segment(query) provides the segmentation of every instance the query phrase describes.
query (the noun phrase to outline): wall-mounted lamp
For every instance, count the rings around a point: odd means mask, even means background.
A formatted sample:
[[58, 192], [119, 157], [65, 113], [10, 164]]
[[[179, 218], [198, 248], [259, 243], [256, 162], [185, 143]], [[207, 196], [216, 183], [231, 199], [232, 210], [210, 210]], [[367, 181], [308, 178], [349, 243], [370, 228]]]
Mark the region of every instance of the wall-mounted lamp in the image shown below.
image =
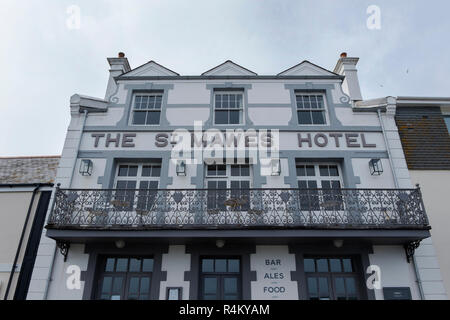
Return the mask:
[[81, 162], [80, 166], [80, 170], [79, 171], [81, 175], [86, 176], [91, 176], [92, 173], [93, 163], [90, 159], [82, 159]]
[[115, 243], [116, 247], [120, 249], [124, 248], [125, 246], [125, 241], [123, 240], [116, 240]]
[[280, 159], [272, 159], [271, 162], [271, 175], [274, 176], [279, 176], [281, 173], [281, 163]]
[[225, 241], [223, 240], [218, 239], [220, 240], [216, 240], [216, 246], [219, 248], [223, 248], [225, 244]]
[[343, 245], [344, 241], [341, 239], [335, 239], [337, 240], [333, 240], [333, 245], [337, 248], [341, 248]]
[[179, 161], [178, 161], [176, 165], [176, 172], [177, 176], [186, 176], [186, 162], [183, 160]]
[[381, 159], [371, 159], [369, 162], [369, 166], [371, 175], [380, 175], [383, 173], [383, 169]]

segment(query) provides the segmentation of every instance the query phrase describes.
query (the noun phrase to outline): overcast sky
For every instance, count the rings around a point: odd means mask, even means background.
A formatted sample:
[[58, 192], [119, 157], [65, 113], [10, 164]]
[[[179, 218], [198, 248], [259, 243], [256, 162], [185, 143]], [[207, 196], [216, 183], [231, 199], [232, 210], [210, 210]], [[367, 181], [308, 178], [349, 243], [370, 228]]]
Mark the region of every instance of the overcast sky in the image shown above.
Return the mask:
[[[304, 60], [308, 60], [330, 70], [334, 67], [341, 51], [359, 57], [358, 71], [364, 100], [388, 95], [439, 96], [450, 96], [450, 81], [448, 77], [450, 69], [450, 1], [408, 1], [316, 0], [312, 1], [262, 0], [208, 0], [204, 1], [138, 0], [115, 1], [97, 0], [78, 1], [48, 0], [0, 0], [0, 21], [2, 78], [0, 89], [0, 156], [53, 155], [61, 153], [69, 120], [69, 98], [74, 92], [104, 98], [108, 75], [107, 57], [116, 56], [119, 51], [125, 52], [133, 69], [151, 59], [183, 75], [197, 75], [229, 59], [259, 74], [276, 74]], [[381, 26], [380, 30], [367, 28], [368, 5], [377, 5], [381, 11]], [[67, 21], [70, 17], [67, 10], [72, 4], [80, 8], [80, 29], [68, 28]]]

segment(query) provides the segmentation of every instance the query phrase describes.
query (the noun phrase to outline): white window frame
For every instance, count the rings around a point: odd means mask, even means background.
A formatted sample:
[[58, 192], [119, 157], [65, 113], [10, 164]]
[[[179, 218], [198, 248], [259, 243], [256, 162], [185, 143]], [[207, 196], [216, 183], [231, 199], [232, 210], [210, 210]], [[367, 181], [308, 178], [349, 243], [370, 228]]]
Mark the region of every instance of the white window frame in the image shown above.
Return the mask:
[[[162, 92], [137, 92], [133, 93], [132, 101], [130, 110], [130, 114], [129, 125], [132, 126], [160, 126], [161, 124], [162, 111], [163, 107], [163, 103], [164, 93]], [[135, 104], [137, 95], [138, 96], [161, 96], [161, 105], [160, 109], [135, 109]], [[159, 112], [160, 114], [159, 123], [157, 124], [134, 124], [133, 121], [134, 113], [135, 111], [140, 112], [147, 112], [146, 119], [147, 120], [148, 111], [149, 112]]]
[[[327, 103], [326, 94], [321, 92], [314, 92], [306, 91], [304, 92], [300, 91], [296, 91], [294, 92], [295, 100], [295, 111], [297, 119], [297, 125], [302, 126], [328, 126], [329, 124], [329, 118], [328, 107]], [[325, 118], [325, 123], [323, 124], [300, 124], [299, 122], [298, 111], [315, 111], [319, 110], [323, 110]], [[299, 109], [297, 105], [297, 96], [322, 96], [323, 101], [324, 105], [323, 109]]]
[[[208, 188], [208, 181], [215, 180], [225, 180], [227, 184], [226, 190], [227, 189], [231, 189], [231, 181], [249, 181], [249, 188], [252, 188], [253, 184], [253, 166], [250, 164], [239, 164], [235, 163], [237, 164], [222, 164], [226, 166], [226, 175], [214, 176], [212, 176], [208, 175], [208, 164], [205, 164], [205, 188]], [[234, 165], [248, 165], [249, 167], [249, 175], [247, 176], [231, 176], [231, 166], [233, 166]]]
[[[162, 166], [162, 164], [157, 162], [145, 162], [141, 163], [125, 162], [118, 162], [117, 165], [115, 176], [114, 183], [115, 188], [117, 188], [117, 182], [120, 181], [129, 181], [131, 180], [136, 181], [136, 188], [134, 189], [139, 189], [140, 182], [143, 181], [157, 181], [158, 183], [158, 189], [160, 185], [161, 170], [160, 175], [157, 177], [153, 176], [143, 177], [142, 175], [143, 167], [146, 166], [153, 165], [157, 165]], [[124, 166], [122, 165], [134, 166], [138, 166], [137, 175], [135, 176], [119, 176], [119, 172], [120, 166]]]
[[[298, 176], [297, 174], [297, 169], [296, 172], [297, 181], [316, 181], [318, 190], [322, 188], [322, 181], [338, 180], [340, 183], [340, 188], [344, 188], [343, 180], [342, 171], [340, 164], [335, 162], [305, 162], [301, 161], [303, 162], [296, 162], [296, 169], [298, 165], [310, 166], [314, 166], [315, 174], [314, 176]], [[319, 167], [324, 165], [333, 166], [337, 166], [339, 176], [321, 176]]]
[[[214, 91], [213, 96], [213, 121], [214, 125], [221, 126], [240, 126], [245, 125], [245, 113], [244, 115], [245, 107], [244, 96], [244, 91], [240, 90], [232, 90], [228, 91]], [[233, 94], [237, 95], [238, 94], [242, 95], [242, 107], [240, 108], [226, 108], [228, 109], [220, 108], [216, 108], [216, 95], [223, 95], [226, 94]], [[216, 111], [239, 111], [239, 123], [237, 124], [217, 124], [216, 121]]]

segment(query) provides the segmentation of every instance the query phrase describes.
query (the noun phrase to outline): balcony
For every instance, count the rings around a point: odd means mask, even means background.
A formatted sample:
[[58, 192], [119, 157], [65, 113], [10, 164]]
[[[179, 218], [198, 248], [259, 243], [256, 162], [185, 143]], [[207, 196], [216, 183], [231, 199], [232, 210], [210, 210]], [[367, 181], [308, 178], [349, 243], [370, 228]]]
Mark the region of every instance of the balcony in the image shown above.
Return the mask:
[[192, 189], [137, 190], [101, 189], [79, 190], [57, 188], [54, 205], [46, 227], [49, 230], [87, 230], [116, 231], [189, 230], [238, 230], [243, 229], [350, 230], [430, 230], [422, 199], [420, 189], [259, 189], [235, 190], [231, 189], [217, 190]]

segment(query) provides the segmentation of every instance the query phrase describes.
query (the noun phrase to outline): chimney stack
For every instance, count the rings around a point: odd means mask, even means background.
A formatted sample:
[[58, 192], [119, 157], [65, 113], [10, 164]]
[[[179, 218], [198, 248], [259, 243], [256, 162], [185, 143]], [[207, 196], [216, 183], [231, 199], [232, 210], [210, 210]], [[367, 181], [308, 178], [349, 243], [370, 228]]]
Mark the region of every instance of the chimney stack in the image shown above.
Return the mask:
[[119, 52], [117, 58], [106, 58], [110, 66], [110, 75], [105, 96], [105, 99], [109, 101], [111, 96], [116, 90], [117, 85], [114, 79], [116, 77], [131, 70], [128, 60], [123, 52]]
[[363, 100], [359, 83], [356, 66], [360, 58], [354, 57], [347, 57], [347, 52], [342, 52], [338, 61], [334, 69], [334, 72], [345, 77], [342, 84], [342, 88], [345, 93], [350, 96], [350, 99], [354, 102]]

